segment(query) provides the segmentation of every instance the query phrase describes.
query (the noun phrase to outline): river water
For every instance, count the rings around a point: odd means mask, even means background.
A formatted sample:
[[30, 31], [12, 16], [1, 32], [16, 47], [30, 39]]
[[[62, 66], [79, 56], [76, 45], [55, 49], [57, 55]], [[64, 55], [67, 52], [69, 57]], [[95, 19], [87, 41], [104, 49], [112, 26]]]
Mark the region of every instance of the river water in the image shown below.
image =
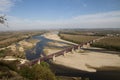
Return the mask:
[[[44, 47], [48, 45], [47, 44], [48, 42], [52, 42], [53, 40], [48, 39], [41, 35], [37, 36], [34, 36], [31, 38], [36, 39], [40, 40], [41, 41], [37, 43], [35, 47], [30, 50], [27, 50], [26, 53], [26, 58], [29, 60], [33, 60], [39, 58], [41, 54], [42, 55], [45, 56], [44, 52], [43, 51]], [[33, 50], [35, 50], [35, 53], [32, 53]]]
[[[49, 42], [53, 42], [56, 40], [53, 40], [46, 38], [42, 35], [37, 35], [39, 36], [34, 36], [31, 38], [40, 40], [36, 45], [35, 47], [29, 50], [26, 50], [26, 58], [29, 60], [33, 60], [39, 58], [40, 58], [41, 54], [42, 56], [46, 56], [43, 51], [43, 50], [45, 46], [49, 46], [47, 43]], [[72, 45], [72, 44], [60, 41], [56, 41], [57, 42], [63, 44], [65, 44]], [[61, 46], [63, 47], [55, 46], [51, 46], [52, 47], [61, 48], [65, 48], [69, 46]], [[54, 34], [58, 34], [58, 32], [50, 32]], [[33, 52], [34, 50], [34, 54]]]
[[[85, 71], [85, 73], [82, 71], [73, 69], [69, 69], [67, 66], [66, 68], [62, 66], [58, 65], [57, 66], [55, 65], [50, 66], [53, 67], [53, 72], [55, 70], [56, 73], [55, 74], [59, 76], [63, 76], [76, 77], [81, 77], [79, 76], [83, 77], [87, 77], [88, 79], [86, 80], [120, 80], [120, 75], [119, 77], [120, 73], [120, 70], [116, 71], [117, 70], [113, 71], [115, 70], [111, 71], [112, 70], [104, 71], [98, 71], [94, 73], [86, 73]], [[46, 56], [43, 52], [44, 47], [48, 45], [47, 44], [48, 42], [52, 42], [55, 40], [51, 40], [46, 38], [42, 35], [38, 35], [40, 36], [34, 36], [31, 38], [40, 40], [40, 42], [38, 42], [34, 48], [30, 50], [27, 50], [26, 53], [26, 57], [28, 60], [32, 60], [36, 59], [40, 57], [40, 55]], [[35, 53], [32, 53], [33, 50], [35, 50]]]

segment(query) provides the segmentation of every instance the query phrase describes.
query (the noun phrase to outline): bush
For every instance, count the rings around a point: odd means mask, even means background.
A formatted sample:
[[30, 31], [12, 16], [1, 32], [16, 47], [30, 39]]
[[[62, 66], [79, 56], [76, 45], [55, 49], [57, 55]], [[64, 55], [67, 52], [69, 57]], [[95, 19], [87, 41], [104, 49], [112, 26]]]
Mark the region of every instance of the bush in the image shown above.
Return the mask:
[[[4, 80], [8, 80], [9, 78], [16, 77], [17, 73], [16, 70], [17, 72], [17, 66], [15, 65], [19, 64], [17, 60], [15, 61], [7, 61], [1, 60], [0, 62], [0, 80], [1, 80], [1, 79]], [[4, 78], [6, 79], [2, 79], [3, 78]]]
[[36, 64], [31, 67], [25, 66], [21, 68], [20, 73], [22, 76], [31, 80], [56, 80], [55, 76], [51, 71], [49, 68], [47, 63], [42, 62], [41, 64]]
[[25, 66], [23, 67], [21, 67], [23, 68], [19, 71], [20, 75], [31, 80], [33, 79], [33, 73], [31, 69], [29, 67]]
[[2, 50], [0, 50], [0, 57], [5, 57], [7, 55], [11, 55], [13, 53], [12, 50], [8, 49], [10, 48], [6, 48]]

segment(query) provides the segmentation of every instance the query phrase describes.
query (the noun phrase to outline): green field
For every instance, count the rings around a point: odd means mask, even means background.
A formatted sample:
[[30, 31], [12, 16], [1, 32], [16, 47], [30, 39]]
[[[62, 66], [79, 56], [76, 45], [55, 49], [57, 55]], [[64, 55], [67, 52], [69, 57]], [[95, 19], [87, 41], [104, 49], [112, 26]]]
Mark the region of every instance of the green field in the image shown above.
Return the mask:
[[6, 47], [12, 44], [13, 43], [17, 42], [24, 39], [28, 38], [32, 36], [41, 34], [44, 32], [42, 31], [29, 31], [23, 32], [19, 31], [17, 32], [0, 32], [0, 48]]
[[[98, 31], [97, 33], [92, 31], [94, 34], [90, 35], [92, 34], [88, 34], [92, 32], [80, 32], [71, 31], [67, 32], [60, 32], [59, 35], [62, 39], [77, 43], [79, 44], [83, 42], [88, 42], [88, 41], [102, 37], [103, 33], [105, 33], [103, 34], [107, 36], [107, 33], [111, 33], [112, 36], [110, 36], [106, 38], [99, 40], [101, 41], [96, 42], [93, 44], [92, 45], [92, 46], [97, 47], [103, 48], [107, 49], [112, 50], [120, 51], [120, 36], [115, 35], [115, 33], [112, 34], [112, 31], [108, 32], [100, 31], [101, 32]], [[118, 33], [116, 32], [116, 34], [120, 34]], [[99, 32], [99, 37], [98, 35]]]
[[80, 44], [80, 43], [87, 42], [91, 40], [99, 38], [99, 36], [95, 36], [83, 35], [78, 35], [68, 34], [60, 33], [59, 35], [62, 39], [66, 40]]
[[120, 37], [114, 36], [112, 37], [108, 37], [103, 39], [98, 42], [95, 42], [93, 45], [93, 46], [98, 47], [105, 48], [111, 50], [116, 50], [120, 51]]

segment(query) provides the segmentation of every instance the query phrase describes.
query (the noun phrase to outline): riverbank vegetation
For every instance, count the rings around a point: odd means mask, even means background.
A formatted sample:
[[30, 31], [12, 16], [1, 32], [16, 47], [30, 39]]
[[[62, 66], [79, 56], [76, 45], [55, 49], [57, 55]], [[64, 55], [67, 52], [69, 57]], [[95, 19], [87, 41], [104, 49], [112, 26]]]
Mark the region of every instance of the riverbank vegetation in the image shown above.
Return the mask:
[[26, 66], [22, 67], [20, 71], [20, 74], [24, 77], [30, 80], [56, 80], [56, 77], [55, 76], [51, 71], [48, 64], [44, 62], [41, 62], [41, 64], [36, 64], [30, 67]]
[[[18, 64], [20, 63], [16, 60], [17, 61], [8, 61], [0, 60], [0, 80], [25, 80], [27, 79], [23, 79], [23, 77], [18, 74], [17, 71], [17, 64]], [[11, 66], [11, 64], [12, 64], [12, 65]]]
[[80, 43], [89, 41], [95, 39], [100, 38], [98, 37], [106, 36], [107, 38], [102, 39], [92, 44], [92, 46], [97, 47], [103, 48], [111, 50], [115, 50], [120, 51], [120, 31], [118, 30], [98, 30], [92, 31], [94, 30], [90, 31], [80, 31], [76, 30], [78, 31], [72, 30], [70, 31], [61, 31], [59, 34], [59, 35], [62, 39], [66, 40], [80, 44]]
[[0, 32], [0, 48], [3, 48], [8, 46], [12, 44], [13, 43], [15, 43], [27, 38], [29, 38], [35, 35], [39, 35], [45, 32], [43, 31], [24, 31], [26, 32], [22, 31], [23, 32], [19, 31], [17, 32], [15, 31], [11, 32]]
[[26, 65], [22, 66], [19, 70], [17, 67], [19, 63], [19, 61], [15, 60], [17, 61], [0, 61], [0, 80], [56, 80], [56, 78], [53, 72], [50, 70], [49, 66], [50, 65], [45, 62], [41, 62], [40, 64], [36, 64], [32, 66]]
[[110, 36], [112, 37], [108, 37], [103, 39], [99, 41], [94, 43], [92, 46], [97, 47], [105, 48], [111, 50], [115, 50], [120, 51], [120, 37], [116, 36]]
[[0, 32], [0, 57], [11, 56], [13, 56], [19, 58], [25, 58], [25, 50], [27, 50], [33, 48], [36, 44], [36, 43], [40, 41], [36, 39], [31, 38], [33, 37], [32, 36], [37, 35], [41, 35], [41, 34], [45, 32], [43, 31], [29, 31], [23, 32], [17, 31], [19, 32], [2, 32], [4, 33]]
[[59, 35], [62, 39], [66, 40], [80, 44], [81, 43], [87, 42], [91, 40], [99, 38], [99, 36], [95, 36], [83, 35], [78, 35], [70, 34], [60, 33]]
[[61, 30], [60, 33], [68, 34], [79, 35], [85, 35], [98, 36], [104, 36], [111, 35], [120, 36], [120, 29], [113, 29], [115, 28], [111, 29], [113, 28], [109, 29], [104, 29], [100, 28], [102, 29], [69, 29]]

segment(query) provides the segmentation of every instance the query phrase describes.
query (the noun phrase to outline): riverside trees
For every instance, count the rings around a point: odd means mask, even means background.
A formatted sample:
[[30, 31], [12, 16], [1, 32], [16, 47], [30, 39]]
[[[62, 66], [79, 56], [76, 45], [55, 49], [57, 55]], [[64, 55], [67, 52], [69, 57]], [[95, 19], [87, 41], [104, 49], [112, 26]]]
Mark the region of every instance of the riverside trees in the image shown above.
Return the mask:
[[6, 25], [8, 27], [7, 19], [4, 17], [7, 15], [2, 15], [4, 16], [0, 16], [0, 23]]
[[40, 63], [42, 64], [36, 64], [30, 67], [29, 66], [25, 66], [20, 69], [20, 74], [24, 77], [30, 80], [56, 80], [56, 77], [55, 76], [51, 71], [47, 63], [43, 62]]

